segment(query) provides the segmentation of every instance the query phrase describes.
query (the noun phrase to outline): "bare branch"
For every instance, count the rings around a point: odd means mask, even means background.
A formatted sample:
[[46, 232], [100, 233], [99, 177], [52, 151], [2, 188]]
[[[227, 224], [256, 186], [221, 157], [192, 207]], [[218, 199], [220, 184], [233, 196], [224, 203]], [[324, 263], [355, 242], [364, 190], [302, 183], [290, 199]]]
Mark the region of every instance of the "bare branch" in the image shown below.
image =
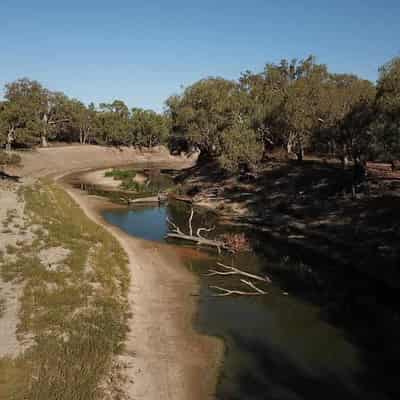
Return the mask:
[[229, 250], [229, 246], [222, 241], [209, 239], [200, 235], [202, 231], [209, 232], [215, 229], [215, 227], [209, 228], [201, 228], [197, 229], [196, 237], [193, 234], [193, 229], [192, 222], [194, 214], [194, 211], [192, 207], [189, 219], [189, 226], [190, 234], [183, 233], [181, 229], [173, 222], [167, 217], [166, 220], [172, 229], [166, 236], [169, 238], [173, 238], [190, 241], [195, 243], [198, 245], [204, 245], [218, 248], [217, 249], [220, 254], [221, 249]]
[[213, 294], [214, 297], [223, 297], [233, 295], [256, 296], [260, 295], [262, 294], [257, 291], [253, 292], [242, 291], [238, 290], [232, 290], [224, 288], [217, 286], [211, 286], [209, 287], [216, 290], [220, 292], [218, 293]]
[[252, 288], [253, 289], [261, 295], [267, 294], [268, 293], [254, 285], [252, 282], [242, 279], [240, 281], [245, 284]]
[[203, 236], [201, 236], [200, 232], [204, 231], [205, 232], [210, 232], [214, 230], [215, 230], [215, 225], [214, 227], [208, 228], [198, 228], [196, 234], [198, 237], [203, 238]]
[[192, 219], [193, 219], [194, 211], [193, 207], [192, 206], [190, 215], [189, 220], [189, 232], [190, 236], [193, 236]]
[[183, 233], [178, 226], [167, 217], [166, 216], [166, 220], [168, 224], [173, 227], [175, 232], [180, 235], [184, 235]]
[[262, 276], [249, 273], [232, 266], [228, 266], [221, 263], [217, 263], [217, 265], [225, 269], [227, 271], [223, 271], [211, 270], [211, 274], [214, 275], [239, 275], [243, 276], [260, 281], [265, 282], [271, 283], [271, 279], [267, 276], [264, 277]]

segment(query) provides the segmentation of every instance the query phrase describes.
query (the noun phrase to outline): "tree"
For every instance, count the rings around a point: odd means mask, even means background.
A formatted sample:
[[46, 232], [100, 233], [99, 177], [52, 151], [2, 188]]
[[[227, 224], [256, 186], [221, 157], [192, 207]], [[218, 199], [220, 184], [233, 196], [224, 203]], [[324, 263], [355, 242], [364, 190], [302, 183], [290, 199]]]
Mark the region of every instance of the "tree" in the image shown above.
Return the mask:
[[67, 122], [65, 111], [66, 111], [67, 97], [61, 93], [51, 92], [43, 87], [39, 82], [24, 78], [6, 85], [5, 99], [9, 102], [9, 106], [17, 112], [19, 119], [23, 118], [25, 122], [25, 129], [29, 130], [32, 136], [37, 136], [37, 141], [40, 141], [43, 146], [47, 146], [48, 139], [55, 133], [60, 124]]
[[78, 137], [79, 143], [83, 144], [90, 143], [95, 137], [98, 130], [98, 125], [97, 116], [94, 104], [92, 102], [87, 108], [83, 103], [78, 100], [74, 99], [70, 101], [68, 111], [67, 113], [70, 115], [70, 126], [74, 132], [78, 132]]
[[145, 110], [137, 108], [132, 110], [131, 119], [131, 130], [134, 144], [141, 146], [152, 147], [167, 142], [169, 131], [169, 124], [166, 116], [161, 115], [151, 110]]
[[376, 120], [373, 126], [373, 129], [376, 136], [376, 142], [377, 152], [382, 154], [386, 158], [392, 159], [400, 157], [400, 57], [391, 60], [380, 68], [380, 74], [377, 87], [377, 92], [375, 106], [376, 114]]
[[350, 159], [359, 159], [362, 153], [368, 152], [367, 139], [367, 130], [369, 121], [371, 116], [369, 106], [373, 101], [375, 94], [374, 86], [371, 82], [359, 78], [355, 75], [349, 74], [329, 74], [329, 78], [323, 85], [320, 100], [320, 127], [316, 131], [314, 139], [316, 147], [332, 156], [337, 155], [340, 159], [345, 167]]
[[202, 157], [216, 156], [220, 155], [221, 149], [221, 142], [222, 132], [232, 125], [234, 117], [238, 114], [237, 89], [236, 83], [220, 78], [209, 78], [200, 81], [185, 89], [182, 95], [171, 98], [167, 101], [167, 106], [172, 119], [173, 128], [185, 136], [189, 143], [199, 149]]
[[246, 71], [239, 79], [240, 91], [245, 93], [247, 98], [245, 102], [244, 111], [250, 121], [250, 125], [257, 133], [261, 139], [264, 145], [265, 154], [270, 148], [286, 144], [287, 140], [285, 136], [281, 118], [282, 106], [287, 94], [287, 90], [290, 84], [295, 79], [295, 70], [296, 60], [292, 60], [290, 63], [286, 60], [282, 60], [279, 64], [270, 63], [266, 65], [262, 73], [256, 74]]
[[289, 84], [286, 91], [284, 100], [281, 107], [280, 118], [286, 133], [286, 144], [288, 153], [294, 151], [299, 161], [303, 160], [305, 148], [310, 144], [313, 134], [319, 127], [322, 113], [320, 105], [323, 91], [323, 85], [328, 77], [328, 72], [326, 66], [321, 64], [316, 64], [314, 56], [311, 56], [296, 65], [294, 64], [288, 69], [291, 73]]
[[110, 145], [127, 145], [132, 144], [132, 139], [129, 128], [129, 109], [122, 100], [115, 100], [112, 104], [104, 103], [100, 104], [100, 112], [98, 115], [99, 126], [97, 139], [102, 143]]

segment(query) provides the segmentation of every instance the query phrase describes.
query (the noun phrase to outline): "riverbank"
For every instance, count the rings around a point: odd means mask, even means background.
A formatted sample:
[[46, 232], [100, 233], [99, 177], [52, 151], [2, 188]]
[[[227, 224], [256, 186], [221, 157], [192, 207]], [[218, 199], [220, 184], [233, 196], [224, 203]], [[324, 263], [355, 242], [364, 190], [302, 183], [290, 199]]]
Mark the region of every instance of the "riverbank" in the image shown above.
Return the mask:
[[[128, 266], [131, 282], [127, 289], [128, 306], [132, 316], [127, 322], [129, 329], [122, 354], [112, 363], [118, 370], [109, 371], [108, 382], [115, 382], [109, 387], [110, 396], [115, 395], [112, 391], [122, 388], [118, 395], [131, 399], [211, 399], [216, 383], [218, 363], [221, 359], [223, 349], [221, 341], [201, 335], [194, 331], [192, 324], [196, 307], [195, 294], [198, 289], [196, 278], [183, 267], [182, 262], [170, 247], [152, 243], [130, 237], [119, 230], [106, 224], [98, 212], [104, 203], [63, 184], [63, 187], [84, 212], [87, 217], [103, 227], [116, 238], [128, 257]], [[23, 168], [9, 172], [33, 179], [51, 175], [53, 179], [58, 180], [69, 173], [89, 169], [125, 165], [135, 162], [148, 163], [152, 161], [166, 163], [171, 167], [180, 168], [193, 164], [193, 160], [182, 157], [173, 157], [163, 151], [159, 152], [142, 153], [132, 149], [119, 150], [94, 146], [66, 146], [65, 148], [41, 149], [35, 152], [22, 154]]]
[[105, 206], [104, 200], [89, 196], [64, 184], [64, 188], [92, 220], [103, 226], [116, 237], [128, 256], [131, 279], [128, 296], [132, 317], [123, 359], [126, 365], [125, 374], [131, 378], [124, 382], [124, 392], [129, 394], [133, 399], [195, 399], [204, 400], [213, 396], [218, 373], [218, 365], [222, 358], [222, 344], [219, 340], [201, 335], [194, 331], [193, 325], [198, 287], [197, 279], [185, 267], [172, 247], [135, 238], [125, 233], [121, 230], [105, 222], [100, 213]]
[[115, 390], [107, 376], [114, 373], [115, 359], [126, 336], [128, 315], [127, 290], [129, 279], [126, 255], [115, 239], [103, 229], [91, 221], [73, 201], [65, 191], [48, 179], [36, 180], [25, 178], [19, 183], [0, 182], [0, 218], [2, 230], [0, 234], [0, 296], [3, 301], [3, 311], [1, 316], [0, 357], [0, 398], [20, 400], [28, 398], [34, 400], [57, 398], [61, 400], [107, 398]]
[[[360, 271], [391, 287], [400, 286], [400, 277], [398, 269], [400, 233], [397, 222], [400, 217], [398, 205], [400, 201], [400, 175], [393, 174], [385, 176], [379, 175], [376, 168], [369, 170], [367, 182], [357, 187], [356, 198], [352, 194], [353, 172], [351, 168], [345, 170], [337, 163], [314, 159], [306, 160], [302, 163], [277, 159], [267, 162], [256, 172], [249, 174], [224, 174], [216, 163], [206, 163], [194, 166], [183, 171], [177, 179], [181, 187], [181, 191], [192, 199], [193, 203], [216, 211], [222, 220], [252, 228], [269, 236], [274, 240], [290, 244], [299, 249], [303, 248], [335, 264], [356, 266]], [[379, 267], [384, 264], [385, 270]]]

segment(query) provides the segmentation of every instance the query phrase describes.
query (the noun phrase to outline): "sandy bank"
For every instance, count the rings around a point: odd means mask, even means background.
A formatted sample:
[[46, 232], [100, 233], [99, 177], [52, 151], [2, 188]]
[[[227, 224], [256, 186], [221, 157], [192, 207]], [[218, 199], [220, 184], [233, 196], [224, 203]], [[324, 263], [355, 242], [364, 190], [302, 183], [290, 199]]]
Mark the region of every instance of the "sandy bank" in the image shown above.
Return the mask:
[[99, 211], [104, 206], [104, 202], [96, 198], [86, 196], [79, 191], [65, 186], [66, 190], [82, 208], [89, 217], [115, 235], [128, 255], [130, 263], [131, 283], [129, 294], [129, 301], [133, 315], [123, 360], [128, 366], [127, 373], [130, 378], [126, 383], [125, 391], [134, 399], [169, 399], [179, 400], [212, 398], [216, 382], [216, 371], [221, 355], [222, 347], [219, 340], [200, 335], [194, 331], [192, 324], [197, 298], [192, 295], [198, 291], [196, 278], [185, 268], [172, 247], [133, 238], [115, 227], [107, 224], [101, 217]]
[[154, 163], [162, 163], [172, 167], [176, 166], [182, 168], [192, 165], [195, 160], [195, 157], [177, 156], [170, 155], [167, 149], [161, 146], [148, 151], [141, 151], [137, 149], [129, 147], [120, 147], [120, 148], [91, 145], [78, 145], [76, 146], [67, 146], [48, 148], [40, 148], [33, 151], [21, 152], [22, 164], [22, 168], [15, 169], [11, 171], [18, 175], [34, 177], [61, 174], [67, 172], [114, 167], [134, 163], [143, 163], [143, 165]]
[[[118, 190], [121, 185], [121, 180], [117, 179], [114, 179], [114, 177], [106, 176], [106, 172], [112, 171], [112, 168], [100, 168], [102, 169], [91, 170], [87, 172], [79, 174], [79, 181], [82, 183], [95, 185], [100, 187], [106, 190]], [[148, 178], [143, 174], [137, 173], [132, 180], [140, 184], [144, 184]], [[170, 166], [171, 161], [170, 161], [164, 165], [166, 165], [166, 167]]]

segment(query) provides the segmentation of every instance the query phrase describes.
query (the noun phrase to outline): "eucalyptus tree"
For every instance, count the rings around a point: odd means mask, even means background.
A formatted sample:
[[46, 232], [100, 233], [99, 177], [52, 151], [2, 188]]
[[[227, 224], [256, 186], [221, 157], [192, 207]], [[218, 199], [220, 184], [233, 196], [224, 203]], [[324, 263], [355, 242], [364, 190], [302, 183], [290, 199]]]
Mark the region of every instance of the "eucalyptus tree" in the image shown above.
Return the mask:
[[380, 73], [378, 81], [375, 108], [377, 115], [373, 128], [376, 138], [378, 150], [382, 153], [383, 157], [391, 159], [400, 158], [400, 56], [393, 59], [381, 67], [379, 71]]
[[373, 117], [371, 107], [375, 94], [375, 89], [373, 84], [369, 81], [362, 79], [352, 74], [329, 74], [329, 78], [323, 83], [320, 100], [320, 116], [319, 114], [320, 127], [316, 130], [314, 138], [316, 147], [332, 156], [338, 156], [345, 167], [349, 160], [359, 160], [362, 154], [366, 155], [368, 148], [367, 144], [371, 142], [370, 131], [368, 125]]
[[151, 110], [145, 110], [138, 108], [133, 108], [131, 114], [131, 120], [130, 127], [133, 140], [133, 144], [150, 148], [157, 145], [162, 144], [167, 142], [169, 133], [169, 124], [166, 116], [158, 114]]
[[201, 157], [216, 156], [220, 155], [221, 150], [222, 132], [231, 126], [235, 117], [239, 113], [237, 97], [237, 85], [235, 82], [226, 80], [221, 78], [207, 78], [199, 81], [185, 89], [181, 95], [170, 98], [167, 102], [167, 106], [172, 119], [173, 128], [183, 134], [190, 144], [197, 147], [201, 153]]
[[130, 122], [129, 120], [130, 116], [129, 109], [123, 101], [119, 100], [116, 100], [112, 103], [100, 103], [100, 111], [97, 116], [98, 120], [98, 133], [96, 137], [98, 142], [110, 145], [128, 145], [133, 143], [133, 139], [130, 133]]
[[284, 131], [288, 153], [294, 152], [300, 161], [303, 160], [305, 148], [309, 146], [311, 142], [313, 133], [320, 127], [322, 111], [321, 108], [321, 99], [323, 95], [323, 86], [328, 78], [328, 71], [326, 66], [322, 64], [316, 64], [314, 56], [311, 56], [306, 59], [290, 67], [292, 74], [289, 84], [285, 92], [285, 98], [281, 106], [279, 119], [281, 120]]
[[287, 95], [287, 90], [290, 84], [295, 79], [295, 68], [296, 60], [288, 61], [284, 59], [278, 64], [270, 63], [266, 65], [262, 73], [254, 74], [249, 71], [244, 72], [239, 79], [239, 89], [247, 95], [247, 101], [245, 107], [251, 126], [257, 133], [264, 145], [266, 151], [270, 148], [285, 144], [286, 140], [280, 114], [282, 111], [282, 105]]
[[335, 132], [335, 139], [341, 151], [340, 156], [345, 165], [348, 158], [358, 164], [367, 158], [374, 140], [370, 125], [374, 118], [373, 104], [376, 92], [374, 85], [369, 81], [357, 78], [350, 80], [349, 84], [336, 91], [337, 95], [340, 93], [341, 105], [343, 111], [339, 114], [338, 121], [338, 127]]
[[26, 123], [25, 125], [31, 134], [31, 136], [36, 136], [36, 142], [40, 141], [43, 146], [47, 146], [48, 139], [54, 136], [61, 124], [68, 121], [66, 114], [67, 97], [62, 93], [49, 91], [36, 81], [23, 78], [6, 85], [5, 89], [5, 98], [13, 109], [17, 110], [19, 117], [24, 119]]
[[94, 140], [98, 131], [98, 125], [97, 114], [94, 103], [90, 103], [88, 107], [80, 101], [73, 98], [69, 103], [68, 110], [67, 112], [69, 115], [70, 124], [69, 125], [72, 131], [77, 133], [75, 140], [79, 141], [79, 143], [84, 144], [89, 143]]

